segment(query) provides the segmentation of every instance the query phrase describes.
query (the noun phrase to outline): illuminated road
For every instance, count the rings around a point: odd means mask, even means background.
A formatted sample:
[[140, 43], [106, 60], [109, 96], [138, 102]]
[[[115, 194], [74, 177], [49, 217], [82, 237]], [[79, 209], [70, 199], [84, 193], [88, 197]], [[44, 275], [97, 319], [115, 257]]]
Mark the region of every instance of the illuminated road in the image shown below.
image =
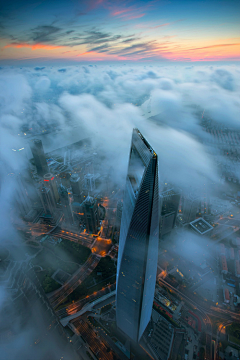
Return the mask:
[[49, 294], [48, 298], [53, 308], [55, 308], [69, 295], [88, 277], [98, 264], [101, 258], [100, 256], [93, 254], [92, 253], [84, 264], [61, 288], [57, 290], [53, 293]]
[[179, 294], [182, 298], [193, 306], [198, 310], [206, 315], [206, 314], [214, 316], [222, 319], [229, 320], [231, 319], [240, 321], [240, 315], [239, 313], [235, 313], [231, 311], [210, 306], [210, 308], [201, 306], [184, 294], [177, 289], [175, 288], [164, 280], [160, 278], [159, 277], [158, 281], [175, 292]]
[[65, 327], [68, 323], [70, 321], [84, 314], [85, 312], [93, 310], [91, 309], [97, 305], [100, 307], [101, 302], [103, 302], [107, 299], [113, 298], [111, 300], [111, 301], [115, 300], [116, 290], [113, 291], [92, 302], [88, 303], [86, 303], [84, 307], [81, 310], [74, 314], [61, 319], [60, 321], [63, 326]]
[[216, 344], [215, 349], [216, 353], [215, 356], [216, 354], [216, 359], [219, 359], [219, 347], [217, 346], [219, 346], [218, 342], [219, 344], [219, 340], [222, 329], [226, 327], [226, 326], [231, 324], [233, 322], [231, 321], [226, 321], [219, 325], [216, 338]]
[[98, 291], [93, 293], [93, 294], [86, 297], [74, 303], [63, 308], [56, 312], [59, 318], [63, 318], [67, 316], [72, 315], [76, 313], [82, 309], [86, 304], [87, 303], [94, 301], [99, 298], [115, 290], [116, 286], [116, 284], [114, 283]]
[[94, 238], [91, 236], [74, 233], [69, 231], [61, 230], [56, 230], [52, 235], [60, 238], [75, 242], [80, 244], [91, 249], [94, 241]]

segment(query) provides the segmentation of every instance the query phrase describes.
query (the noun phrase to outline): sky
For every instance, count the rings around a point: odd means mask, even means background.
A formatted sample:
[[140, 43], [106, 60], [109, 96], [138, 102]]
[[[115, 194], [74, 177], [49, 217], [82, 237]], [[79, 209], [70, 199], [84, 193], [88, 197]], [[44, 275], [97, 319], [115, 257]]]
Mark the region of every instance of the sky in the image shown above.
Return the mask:
[[239, 24], [240, 2], [236, 0], [223, 1], [219, 0], [155, 0], [151, 1], [135, 0], [48, 0], [13, 0], [2, 2], [0, 9], [0, 63], [6, 64], [32, 62], [36, 61], [40, 63], [53, 62], [78, 63], [84, 61], [96, 62], [109, 61], [172, 61], [238, 61], [240, 57], [240, 29]]

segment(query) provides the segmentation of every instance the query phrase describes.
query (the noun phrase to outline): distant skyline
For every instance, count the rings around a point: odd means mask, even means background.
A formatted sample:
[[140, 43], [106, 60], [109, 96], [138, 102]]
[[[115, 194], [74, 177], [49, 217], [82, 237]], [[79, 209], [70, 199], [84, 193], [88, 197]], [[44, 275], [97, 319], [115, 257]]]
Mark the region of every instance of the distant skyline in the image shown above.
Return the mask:
[[72, 62], [89, 61], [170, 61], [236, 61], [240, 60], [240, 39], [239, 22], [240, 4], [239, 0], [230, 0], [226, 1], [216, 0], [171, 0], [136, 1], [126, 0], [120, 1], [98, 0], [77, 0], [48, 0], [38, 1], [26, 0], [20, 1], [15, 0], [1, 4], [0, 9], [0, 60], [20, 61], [35, 59], [40, 62], [60, 60]]

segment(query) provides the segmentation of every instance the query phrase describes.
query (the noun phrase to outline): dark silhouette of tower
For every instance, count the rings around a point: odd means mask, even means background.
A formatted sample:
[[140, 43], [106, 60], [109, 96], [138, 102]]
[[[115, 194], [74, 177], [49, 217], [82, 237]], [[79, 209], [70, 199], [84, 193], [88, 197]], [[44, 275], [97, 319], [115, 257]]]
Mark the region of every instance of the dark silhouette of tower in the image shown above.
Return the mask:
[[43, 148], [42, 141], [38, 139], [35, 139], [31, 145], [31, 148], [34, 160], [38, 175], [41, 176], [49, 172], [47, 171], [49, 171], [45, 155]]
[[43, 208], [44, 208], [44, 214], [45, 216], [49, 216], [50, 215], [53, 219], [56, 206], [55, 201], [53, 200], [50, 189], [46, 187], [43, 186], [39, 189], [39, 193]]
[[88, 233], [92, 233], [97, 234], [99, 226], [100, 226], [99, 220], [98, 207], [97, 203], [95, 199], [89, 196], [88, 196], [84, 202], [84, 215], [85, 219], [86, 229]]
[[139, 341], [151, 318], [152, 309], [155, 287], [157, 266], [159, 228], [159, 198], [158, 175], [158, 159], [157, 155], [147, 141], [137, 129], [133, 129], [132, 139], [123, 205], [119, 244], [117, 276], [116, 311], [117, 326], [134, 341]]
[[62, 208], [62, 210], [64, 214], [65, 221], [69, 224], [73, 224], [74, 219], [73, 218], [73, 213], [70, 198], [67, 190], [62, 184], [59, 189], [60, 196]]
[[50, 191], [53, 201], [57, 204], [59, 201], [59, 195], [55, 178], [51, 173], [48, 173], [44, 175], [44, 186], [50, 189]]
[[16, 176], [16, 192], [15, 197], [16, 195], [16, 200], [18, 207], [19, 210], [22, 216], [26, 216], [29, 212], [31, 209], [31, 202], [28, 195], [25, 184], [24, 183], [22, 180], [21, 176]]
[[72, 188], [73, 197], [75, 202], [80, 203], [82, 202], [82, 188], [80, 176], [77, 174], [72, 174], [70, 179], [70, 183]]

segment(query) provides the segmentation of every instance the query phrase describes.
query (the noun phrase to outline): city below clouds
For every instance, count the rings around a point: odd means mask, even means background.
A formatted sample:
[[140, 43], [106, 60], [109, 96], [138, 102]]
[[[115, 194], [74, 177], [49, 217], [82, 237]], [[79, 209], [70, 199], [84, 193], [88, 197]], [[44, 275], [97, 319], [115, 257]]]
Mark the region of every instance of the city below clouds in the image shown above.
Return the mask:
[[[105, 295], [115, 290], [115, 278], [121, 234], [128, 233], [139, 249], [142, 238], [128, 231], [121, 218], [128, 219], [138, 231], [152, 217], [155, 223], [146, 225], [146, 240], [156, 238], [155, 256], [159, 246], [158, 282], [154, 308], [164, 286], [174, 279], [179, 297], [186, 291], [187, 295], [174, 305], [177, 310], [165, 329], [175, 332], [172, 328], [179, 321], [184, 342], [182, 357], [176, 352], [176, 358], [200, 358], [197, 345], [207, 343], [206, 350], [211, 352], [213, 342], [210, 333], [216, 338], [216, 355], [221, 346], [218, 322], [209, 331], [209, 324], [222, 312], [222, 321], [240, 319], [233, 307], [233, 288], [226, 289], [226, 257], [219, 256], [216, 246], [231, 233], [234, 237], [226, 241], [226, 251], [231, 257], [228, 276], [235, 276], [239, 296], [239, 252], [233, 265], [235, 243], [239, 245], [240, 123], [240, 72], [239, 1], [143, 0], [65, 0], [53, 1], [14, 0], [0, 4], [0, 278], [0, 319], [1, 347], [0, 360], [39, 360], [76, 359], [72, 347], [92, 358], [83, 334], [87, 328], [99, 357], [113, 359], [111, 345], [92, 325], [104, 319], [112, 323], [109, 313], [101, 310], [93, 324], [86, 314], [65, 334], [57, 316], [69, 322], [69, 315], [76, 317], [85, 306], [97, 311], [93, 300], [104, 297], [104, 304], [114, 312], [113, 301], [105, 304]], [[149, 279], [155, 285], [155, 273], [147, 276], [144, 270], [132, 288], [137, 289]], [[201, 335], [191, 328], [189, 317], [196, 310]], [[133, 218], [128, 211], [136, 199], [149, 198], [140, 208], [139, 201]], [[144, 184], [143, 172], [146, 150], [154, 161], [145, 165], [148, 178]], [[230, 289], [231, 298], [231, 311], [226, 310], [225, 296]], [[171, 295], [164, 290], [164, 299], [171, 303], [175, 295], [170, 284]], [[130, 159], [135, 150], [140, 156], [129, 171]], [[153, 329], [148, 329], [145, 337], [150, 345]], [[149, 251], [143, 262], [147, 264], [153, 257]], [[206, 312], [211, 318], [195, 307], [198, 302]], [[148, 300], [145, 304], [150, 315], [152, 303]], [[131, 304], [140, 300], [133, 295], [130, 299]], [[191, 291], [195, 302], [188, 303]], [[128, 289], [124, 289], [123, 296], [128, 295]]]
[[115, 177], [121, 184], [125, 180], [132, 129], [136, 127], [142, 131], [159, 156], [160, 177], [182, 187], [187, 187], [205, 182], [213, 183], [218, 181], [219, 177], [211, 154], [216, 155], [217, 149], [208, 147], [212, 140], [210, 134], [205, 132], [200, 123], [203, 116], [209, 117], [219, 124], [227, 124], [230, 128], [239, 129], [238, 115], [240, 110], [239, 95], [239, 82], [240, 74], [238, 66], [160, 66], [88, 65], [84, 66], [71, 66], [63, 68], [53, 67], [41, 67], [16, 69], [4, 68], [0, 71], [1, 97], [1, 149], [4, 154], [2, 159], [9, 168], [18, 169], [26, 159], [19, 157], [18, 162], [12, 149], [24, 147], [26, 140], [21, 132], [21, 128], [33, 129], [39, 134], [51, 126], [58, 126], [58, 133], [42, 136], [46, 152], [90, 136], [96, 146], [104, 150], [107, 155], [109, 163], [114, 169]]

